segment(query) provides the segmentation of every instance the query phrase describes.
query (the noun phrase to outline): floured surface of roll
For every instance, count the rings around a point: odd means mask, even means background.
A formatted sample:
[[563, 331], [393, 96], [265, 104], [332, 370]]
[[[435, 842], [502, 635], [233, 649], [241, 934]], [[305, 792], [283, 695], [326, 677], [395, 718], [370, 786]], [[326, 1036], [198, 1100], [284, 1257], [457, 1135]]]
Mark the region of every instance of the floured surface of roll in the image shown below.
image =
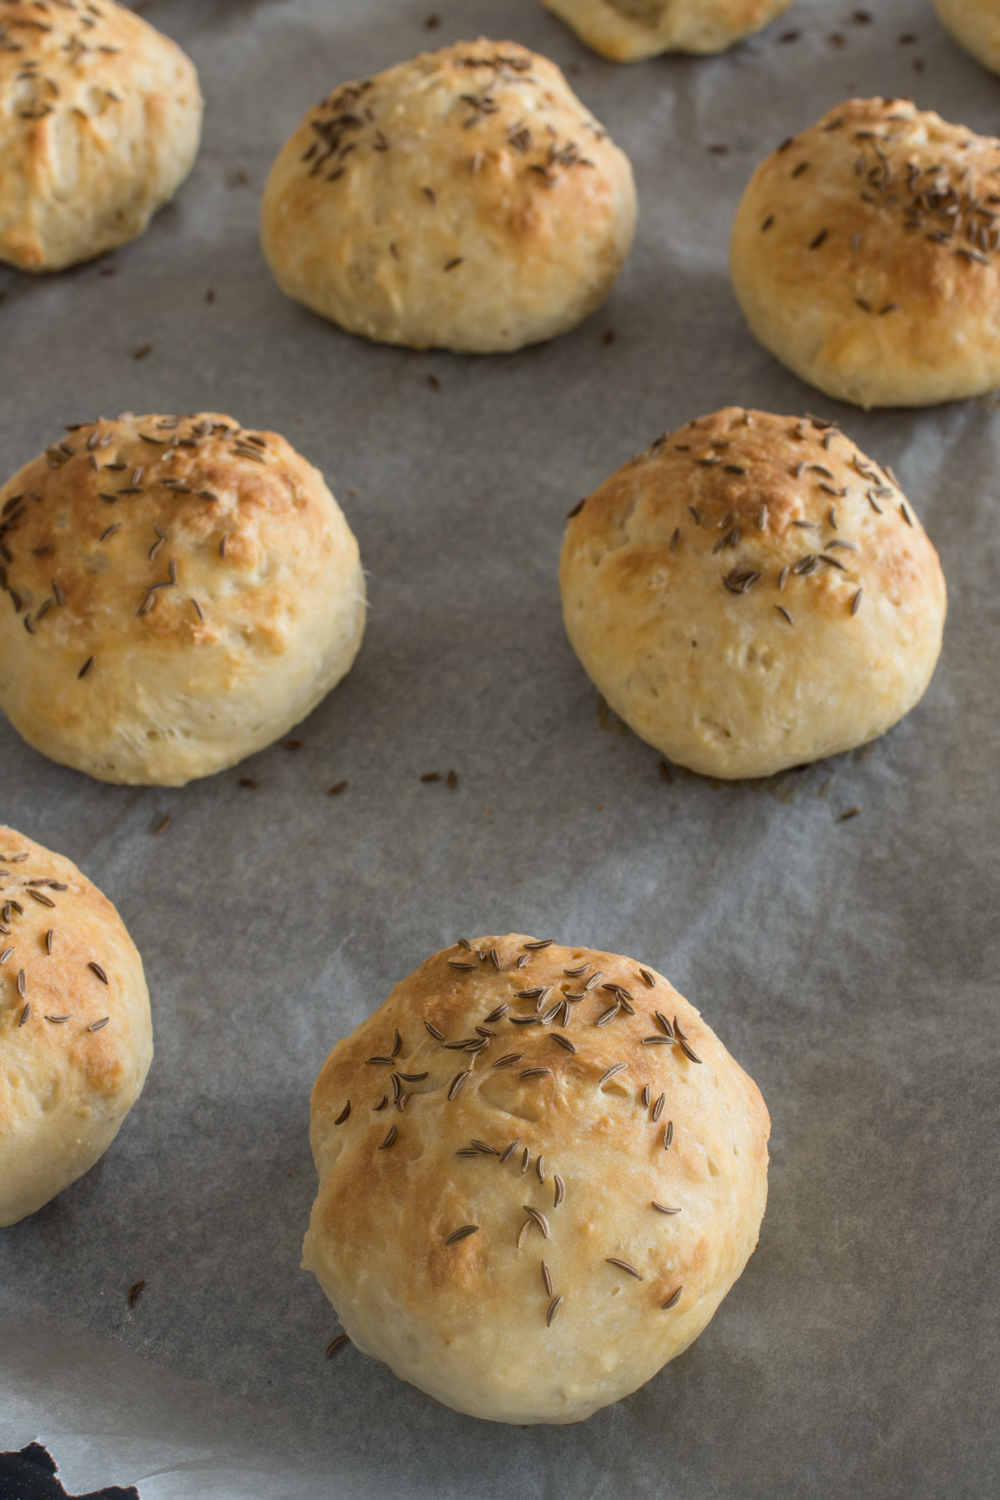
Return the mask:
[[261, 209], [262, 246], [276, 278], [286, 293], [355, 334], [418, 348], [440, 347], [467, 352], [504, 352], [566, 332], [602, 303], [624, 264], [634, 233], [637, 202], [630, 164], [550, 61], [516, 44], [479, 39], [418, 56], [369, 79], [343, 85], [307, 115], [285, 146], [269, 174]]
[[0, 825], [0, 1226], [10, 1225], [31, 1214], [88, 1170], [108, 1148], [141, 1090], [153, 1055], [149, 1000], [141, 959], [115, 908], [72, 862]]
[[172, 197], [193, 164], [200, 138], [202, 103], [194, 66], [175, 43], [114, 0], [88, 5], [81, 0], [6, 0], [0, 6], [0, 259], [29, 272], [55, 271], [106, 252], [142, 233], [154, 212]]
[[374, 1014], [332, 1050], [313, 1090], [311, 1138], [320, 1181], [302, 1263], [315, 1273], [355, 1344], [443, 1403], [472, 1416], [513, 1423], [573, 1423], [636, 1389], [696, 1338], [742, 1270], [756, 1243], [766, 1199], [768, 1116], [759, 1092], [694, 1009], [661, 976], [623, 956], [511, 935], [460, 943], [431, 957], [399, 985]]
[[269, 744], [305, 717], [348, 671], [358, 651], [365, 622], [365, 590], [357, 543], [321, 475], [277, 433], [248, 431], [226, 415], [203, 413], [188, 417], [127, 415], [77, 426], [0, 488], [0, 584], [12, 606], [0, 611], [0, 707], [27, 741], [52, 758], [106, 781], [177, 786], [229, 766]]
[[730, 267], [734, 290], [753, 333], [766, 348], [804, 380], [828, 394], [860, 406], [920, 406], [977, 395], [1000, 385], [1000, 232], [996, 212], [1000, 179], [1000, 142], [944, 121], [906, 99], [849, 99], [799, 135], [789, 138], [756, 169], [737, 210], [731, 238]]
[[680, 765], [719, 778], [758, 777], [863, 744], [881, 734], [912, 708], [926, 690], [940, 652], [946, 605], [945, 583], [936, 552], [894, 479], [834, 426], [818, 421], [727, 407], [665, 436], [614, 474], [575, 510], [566, 527], [560, 573], [565, 627], [583, 666], [611, 707], [643, 738]]
[[541, 0], [545, 7], [565, 21], [586, 44], [607, 58], [621, 62], [633, 61], [672, 51], [700, 54], [720, 52], [760, 29], [787, 9], [792, 0]]
[[994, 0], [934, 0], [939, 19], [959, 44], [984, 66], [996, 73], [1000, 73], [1000, 9]]

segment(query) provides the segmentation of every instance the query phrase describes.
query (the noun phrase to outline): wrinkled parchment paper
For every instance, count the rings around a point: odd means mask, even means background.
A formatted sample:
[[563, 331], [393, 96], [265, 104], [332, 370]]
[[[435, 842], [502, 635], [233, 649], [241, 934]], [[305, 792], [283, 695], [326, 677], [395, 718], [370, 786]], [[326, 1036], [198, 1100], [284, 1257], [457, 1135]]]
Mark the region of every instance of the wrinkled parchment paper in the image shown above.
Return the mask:
[[[718, 59], [665, 58], [623, 69], [591, 55], [533, 0], [154, 0], [146, 14], [196, 59], [207, 100], [204, 146], [191, 179], [142, 239], [102, 263], [41, 281], [0, 269], [0, 460], [10, 473], [72, 422], [103, 412], [215, 408], [284, 433], [325, 472], [359, 539], [370, 580], [371, 620], [355, 670], [300, 729], [301, 749], [274, 747], [237, 769], [179, 791], [107, 787], [45, 761], [0, 722], [3, 820], [76, 860], [118, 905], [144, 957], [153, 1000], [157, 1054], [144, 1094], [102, 1163], [47, 1208], [0, 1236], [0, 1446], [50, 1443], [70, 1490], [137, 1482], [143, 1499], [578, 1500], [985, 1497], [998, 1491], [996, 891], [1000, 538], [995, 474], [1000, 417], [993, 398], [924, 412], [857, 413], [805, 388], [753, 343], [725, 274], [728, 228], [742, 187], [761, 155], [847, 94], [902, 94], [987, 134], [1000, 130], [1000, 85], [945, 37], [927, 0], [880, 0], [869, 24], [852, 20], [852, 0], [801, 0], [766, 32]], [[640, 1392], [576, 1428], [509, 1428], [454, 1415], [351, 1348], [323, 1357], [337, 1319], [298, 1258], [315, 1184], [307, 1140], [309, 1087], [324, 1056], [422, 957], [461, 934], [518, 929], [604, 947], [656, 964], [691, 999], [762, 1088], [773, 1118], [770, 1202], [757, 1254], [701, 1339]], [[763, 784], [724, 786], [657, 775], [657, 757], [603, 710], [563, 637], [555, 575], [568, 507], [661, 430], [729, 402], [836, 418], [876, 460], [892, 464], [941, 553], [951, 597], [944, 653], [929, 693], [912, 715], [875, 746]], [[259, 255], [255, 209], [269, 163], [307, 106], [332, 88], [432, 46], [481, 34], [515, 38], [551, 56], [634, 161], [642, 210], [634, 255], [607, 305], [569, 338], [513, 356], [479, 359], [376, 348], [342, 334], [281, 296]], [[419, 777], [456, 769], [457, 788]]]

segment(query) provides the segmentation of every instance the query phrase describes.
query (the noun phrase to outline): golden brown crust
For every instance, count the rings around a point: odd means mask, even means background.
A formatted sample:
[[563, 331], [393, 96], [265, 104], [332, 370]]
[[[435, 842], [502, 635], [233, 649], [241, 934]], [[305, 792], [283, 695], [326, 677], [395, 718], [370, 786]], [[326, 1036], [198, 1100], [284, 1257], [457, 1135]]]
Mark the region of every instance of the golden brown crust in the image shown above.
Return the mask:
[[759, 30], [787, 9], [792, 0], [541, 0], [548, 9], [565, 21], [586, 44], [607, 58], [623, 63], [673, 51], [701, 54], [717, 53]]
[[70, 861], [47, 850], [9, 828], [0, 826], [0, 1225], [10, 1225], [36, 1210], [89, 1168], [109, 1146], [140, 1091], [152, 1057], [151, 1018], [141, 959], [114, 907]]
[[697, 1336], [743, 1268], [756, 1242], [766, 1198], [768, 1115], [758, 1091], [696, 1012], [660, 975], [618, 955], [510, 935], [456, 945], [433, 956], [396, 987], [382, 1006], [330, 1053], [313, 1090], [311, 1139], [321, 1183], [303, 1253], [357, 1345], [439, 1400], [470, 1415], [515, 1423], [575, 1422], [638, 1387]]
[[1000, 13], [994, 0], [934, 0], [939, 19], [959, 44], [984, 66], [996, 73], [1000, 73]]
[[733, 226], [730, 259], [733, 287], [756, 338], [800, 377], [832, 396], [863, 406], [919, 406], [983, 393], [1000, 384], [1000, 143], [916, 109], [910, 100], [850, 99], [771, 154], [756, 170], [742, 198]]
[[322, 477], [278, 434], [247, 431], [226, 415], [203, 413], [189, 417], [131, 416], [83, 424], [30, 463], [0, 490], [0, 582], [9, 602], [0, 611], [0, 705], [22, 735], [45, 754], [105, 780], [178, 785], [240, 761], [299, 722], [347, 671], [356, 655], [364, 625], [364, 584], [356, 542]]
[[177, 45], [114, 0], [5, 0], [0, 6], [0, 259], [32, 272], [57, 270], [108, 251], [143, 232], [155, 210], [168, 200], [189, 172], [198, 148], [202, 107], [195, 68]]
[[727, 407], [666, 436], [599, 486], [567, 524], [561, 564], [564, 619], [572, 644], [589, 675], [614, 710], [642, 737], [675, 761], [705, 775], [728, 778], [761, 776], [855, 746], [883, 733], [915, 704], [927, 688], [939, 651], [947, 601], [938, 555], [894, 480], [835, 428], [823, 422]]
[[278, 282], [287, 293], [350, 331], [378, 341], [472, 352], [508, 351], [565, 332], [598, 306], [619, 274], [631, 244], [637, 210], [630, 162], [569, 88], [556, 65], [514, 43], [479, 40], [424, 54], [361, 82], [343, 85], [306, 116], [272, 167], [261, 206], [262, 245]]

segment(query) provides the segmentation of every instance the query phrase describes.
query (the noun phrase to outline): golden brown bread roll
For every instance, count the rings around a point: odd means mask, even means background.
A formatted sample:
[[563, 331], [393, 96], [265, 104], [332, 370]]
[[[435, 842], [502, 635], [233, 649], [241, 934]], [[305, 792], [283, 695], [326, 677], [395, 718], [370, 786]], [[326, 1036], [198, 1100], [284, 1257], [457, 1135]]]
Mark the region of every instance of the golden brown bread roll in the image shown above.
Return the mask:
[[635, 1390], [695, 1339], [741, 1272], [756, 1243], [766, 1199], [768, 1116], [759, 1092], [694, 1009], [661, 976], [623, 956], [512, 935], [460, 943], [429, 958], [328, 1057], [312, 1093], [311, 1137], [320, 1185], [304, 1247], [304, 1266], [314, 1272], [356, 1345], [435, 1398], [469, 1415], [512, 1423], [571, 1423]]
[[8, 595], [0, 612], [0, 707], [27, 741], [52, 758], [105, 781], [177, 786], [234, 764], [277, 739], [306, 716], [349, 670], [360, 644], [365, 618], [365, 590], [357, 543], [321, 475], [278, 434], [247, 431], [226, 415], [203, 413], [192, 416], [126, 416], [79, 425], [0, 488], [0, 586]]
[[984, 66], [996, 73], [1000, 73], [1000, 9], [995, 0], [934, 0], [939, 19], [959, 44]]
[[1000, 385], [1000, 222], [1000, 142], [943, 121], [933, 111], [919, 111], [910, 100], [852, 99], [829, 111], [816, 125], [787, 140], [756, 169], [739, 205], [732, 231], [730, 262], [733, 287], [748, 322], [758, 340], [801, 378], [830, 395], [861, 406], [920, 406], [980, 394]]
[[703, 54], [719, 52], [766, 25], [788, 8], [792, 0], [541, 0], [548, 9], [565, 21], [586, 44], [606, 58], [623, 63], [672, 51]]
[[895, 481], [831, 424], [727, 407], [665, 436], [610, 477], [574, 511], [565, 531], [560, 573], [565, 626], [582, 665], [614, 711], [642, 738], [693, 771], [720, 778], [757, 777], [851, 748], [882, 734], [921, 699], [939, 656], [946, 605], [945, 584], [937, 554]]
[[194, 66], [176, 44], [114, 0], [85, 3], [81, 0], [3, 0], [0, 11], [0, 259], [30, 272], [55, 271], [111, 250], [143, 232], [154, 212], [170, 199], [191, 168], [199, 145], [202, 105]]
[[0, 825], [0, 1227], [12, 1224], [35, 1211], [88, 1170], [108, 1148], [141, 1090], [152, 1056], [151, 1016], [141, 959], [115, 908], [69, 860]]
[[509, 351], [568, 331], [603, 301], [622, 268], [632, 240], [637, 212], [630, 162], [571, 91], [555, 64], [513, 43], [480, 39], [419, 56], [362, 82], [343, 85], [307, 115], [282, 150], [269, 175], [261, 210], [262, 244], [274, 274], [284, 292], [353, 333], [390, 343], [482, 353]]

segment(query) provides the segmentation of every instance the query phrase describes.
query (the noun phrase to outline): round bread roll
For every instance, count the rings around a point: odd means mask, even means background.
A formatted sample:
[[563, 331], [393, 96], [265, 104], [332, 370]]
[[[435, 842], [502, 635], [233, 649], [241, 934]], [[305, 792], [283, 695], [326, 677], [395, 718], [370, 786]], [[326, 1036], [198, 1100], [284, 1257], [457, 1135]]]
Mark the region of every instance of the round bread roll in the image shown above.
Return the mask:
[[996, 73], [1000, 73], [1000, 8], [995, 0], [934, 0], [939, 19], [957, 42], [985, 67]]
[[625, 262], [637, 218], [631, 163], [571, 91], [557, 66], [515, 43], [478, 40], [419, 56], [360, 83], [344, 84], [308, 114], [283, 149], [269, 174], [261, 210], [262, 248], [283, 291], [351, 332], [374, 340], [419, 348], [440, 347], [472, 353], [505, 352], [569, 331], [605, 299]]
[[178, 786], [234, 764], [271, 743], [307, 715], [349, 670], [359, 648], [365, 622], [365, 589], [357, 543], [320, 474], [277, 433], [247, 432], [228, 416], [204, 413], [192, 416], [125, 416], [78, 425], [0, 488], [0, 584], [13, 607], [0, 610], [0, 707], [27, 741], [48, 756], [104, 781]]
[[513, 935], [460, 943], [433, 956], [399, 984], [380, 1008], [331, 1051], [312, 1092], [311, 1138], [320, 1184], [304, 1246], [304, 1267], [314, 1272], [355, 1345], [449, 1407], [479, 1418], [520, 1424], [576, 1422], [633, 1391], [695, 1340], [741, 1272], [756, 1244], [766, 1200], [768, 1116], [759, 1092], [694, 1009], [661, 976], [625, 957]]
[[916, 109], [911, 101], [878, 99], [846, 101], [798, 136], [787, 140], [756, 169], [739, 205], [732, 232], [730, 264], [734, 290], [753, 333], [761, 343], [804, 380], [828, 394], [860, 406], [920, 406], [977, 395], [1000, 385], [1000, 221], [1000, 143]]
[[565, 21], [584, 43], [603, 56], [620, 63], [639, 60], [667, 52], [706, 54], [719, 52], [764, 27], [789, 7], [793, 0], [541, 0], [544, 6]]
[[860, 745], [883, 733], [915, 705], [926, 690], [939, 655], [946, 608], [945, 584], [937, 554], [893, 478], [829, 423], [727, 407], [665, 436], [609, 478], [570, 514], [562, 549], [561, 586], [567, 634], [586, 671], [614, 711], [669, 759], [704, 775], [726, 779], [763, 776]]
[[199, 145], [202, 105], [195, 68], [178, 46], [115, 0], [5, 0], [0, 13], [0, 259], [29, 272], [56, 271], [114, 249], [144, 231], [153, 213], [170, 199], [191, 168]]
[[93, 1166], [110, 1145], [143, 1086], [153, 1053], [149, 1000], [141, 958], [115, 908], [71, 861], [0, 825], [0, 1226], [9, 1226], [37, 1210]]

